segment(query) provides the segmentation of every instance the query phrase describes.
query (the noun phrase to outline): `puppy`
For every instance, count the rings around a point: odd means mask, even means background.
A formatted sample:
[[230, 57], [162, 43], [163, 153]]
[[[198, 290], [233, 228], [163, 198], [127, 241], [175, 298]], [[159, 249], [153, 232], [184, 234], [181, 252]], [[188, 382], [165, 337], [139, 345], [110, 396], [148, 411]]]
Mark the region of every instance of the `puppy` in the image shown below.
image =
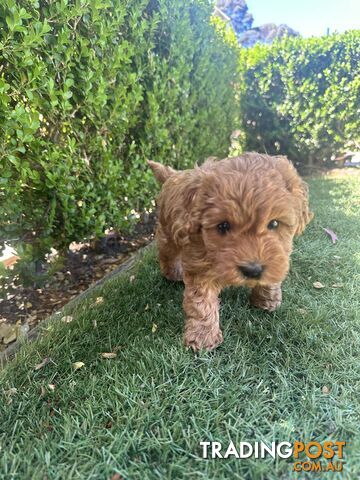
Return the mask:
[[251, 153], [246, 153], [240, 156], [216, 161], [213, 156], [201, 166], [190, 170], [179, 171], [152, 161], [148, 163], [156, 178], [163, 186], [158, 202], [159, 211], [156, 235], [161, 272], [169, 281], [184, 281], [185, 287], [183, 305], [186, 318], [185, 323], [184, 344], [196, 351], [202, 349], [210, 350], [222, 343], [223, 338], [219, 323], [219, 293], [226, 286], [246, 286], [251, 288], [250, 300], [252, 305], [271, 312], [279, 307], [282, 299], [281, 284], [288, 272], [293, 237], [302, 233], [306, 225], [312, 218], [308, 205], [307, 187], [286, 157]]

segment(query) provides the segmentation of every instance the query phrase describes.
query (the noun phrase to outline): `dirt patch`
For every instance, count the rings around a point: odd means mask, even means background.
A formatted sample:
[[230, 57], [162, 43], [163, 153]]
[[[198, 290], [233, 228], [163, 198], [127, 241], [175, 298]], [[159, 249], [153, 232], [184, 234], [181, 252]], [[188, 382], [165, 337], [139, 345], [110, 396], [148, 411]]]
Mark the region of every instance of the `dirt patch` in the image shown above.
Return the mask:
[[360, 168], [357, 168], [349, 167], [347, 168], [335, 168], [326, 172], [325, 175], [331, 177], [338, 177], [347, 176], [351, 175], [360, 176]]
[[88, 244], [73, 244], [62, 267], [54, 275], [42, 288], [19, 287], [11, 289], [7, 294], [5, 299], [0, 299], [0, 351], [5, 350], [9, 344], [16, 340], [21, 334], [25, 334], [43, 320], [59, 309], [86, 289], [112, 271], [116, 269], [130, 257], [135, 251], [151, 242], [154, 238], [154, 232], [156, 220], [154, 216], [150, 216], [146, 221], [139, 223], [131, 235], [123, 235], [116, 233], [110, 233], [92, 246]]

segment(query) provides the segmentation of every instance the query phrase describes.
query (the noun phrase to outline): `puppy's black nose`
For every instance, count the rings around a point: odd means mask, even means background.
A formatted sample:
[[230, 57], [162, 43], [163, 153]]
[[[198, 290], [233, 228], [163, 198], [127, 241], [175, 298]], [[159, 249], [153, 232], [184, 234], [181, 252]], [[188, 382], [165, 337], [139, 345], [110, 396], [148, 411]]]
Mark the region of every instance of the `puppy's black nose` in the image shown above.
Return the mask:
[[239, 269], [245, 277], [250, 278], [257, 279], [255, 278], [260, 278], [262, 273], [264, 269], [263, 266], [258, 263], [253, 262], [243, 266], [239, 266]]

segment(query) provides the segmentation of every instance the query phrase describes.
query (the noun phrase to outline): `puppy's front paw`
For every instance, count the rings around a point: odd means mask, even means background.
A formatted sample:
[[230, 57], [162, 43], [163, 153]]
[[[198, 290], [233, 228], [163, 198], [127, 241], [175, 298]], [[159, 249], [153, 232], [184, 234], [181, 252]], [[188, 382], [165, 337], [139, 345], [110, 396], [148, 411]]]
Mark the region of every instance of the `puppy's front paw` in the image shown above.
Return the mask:
[[272, 286], [270, 287], [258, 287], [253, 289], [251, 293], [250, 300], [251, 305], [264, 310], [271, 312], [275, 310], [280, 307], [282, 300], [282, 292], [280, 286]]
[[277, 309], [281, 306], [281, 300], [276, 300], [256, 299], [251, 299], [251, 305], [258, 308], [271, 312], [275, 311]]
[[187, 325], [185, 329], [184, 342], [185, 346], [190, 348], [194, 351], [205, 350], [209, 351], [214, 349], [220, 345], [223, 341], [223, 336], [221, 331], [219, 327], [215, 327], [209, 328], [205, 326], [200, 324], [194, 325]]
[[177, 260], [173, 263], [165, 264], [164, 262], [160, 262], [160, 265], [162, 273], [167, 280], [175, 282], [182, 281], [183, 279], [183, 272], [182, 265], [180, 261], [181, 260]]

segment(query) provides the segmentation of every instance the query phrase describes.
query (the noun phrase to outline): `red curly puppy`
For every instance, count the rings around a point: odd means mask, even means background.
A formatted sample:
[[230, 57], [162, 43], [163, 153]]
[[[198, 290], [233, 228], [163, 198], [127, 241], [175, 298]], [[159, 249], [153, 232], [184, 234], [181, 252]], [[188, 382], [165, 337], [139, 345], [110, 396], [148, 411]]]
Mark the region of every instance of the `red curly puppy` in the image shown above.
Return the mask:
[[161, 271], [166, 278], [172, 281], [184, 280], [185, 288], [183, 305], [186, 317], [184, 343], [195, 350], [205, 349], [210, 351], [224, 341], [219, 323], [219, 304], [218, 295], [223, 288], [230, 285], [251, 287], [250, 301], [255, 306], [271, 312], [281, 305], [281, 284], [288, 272], [293, 237], [300, 234], [312, 217], [308, 207], [307, 188], [290, 162], [284, 156], [271, 156], [254, 153], [246, 153], [242, 156], [215, 161], [212, 157], [201, 166], [189, 170], [179, 171], [152, 161], [148, 162], [157, 180], [164, 184], [159, 199], [159, 220], [156, 235]]

